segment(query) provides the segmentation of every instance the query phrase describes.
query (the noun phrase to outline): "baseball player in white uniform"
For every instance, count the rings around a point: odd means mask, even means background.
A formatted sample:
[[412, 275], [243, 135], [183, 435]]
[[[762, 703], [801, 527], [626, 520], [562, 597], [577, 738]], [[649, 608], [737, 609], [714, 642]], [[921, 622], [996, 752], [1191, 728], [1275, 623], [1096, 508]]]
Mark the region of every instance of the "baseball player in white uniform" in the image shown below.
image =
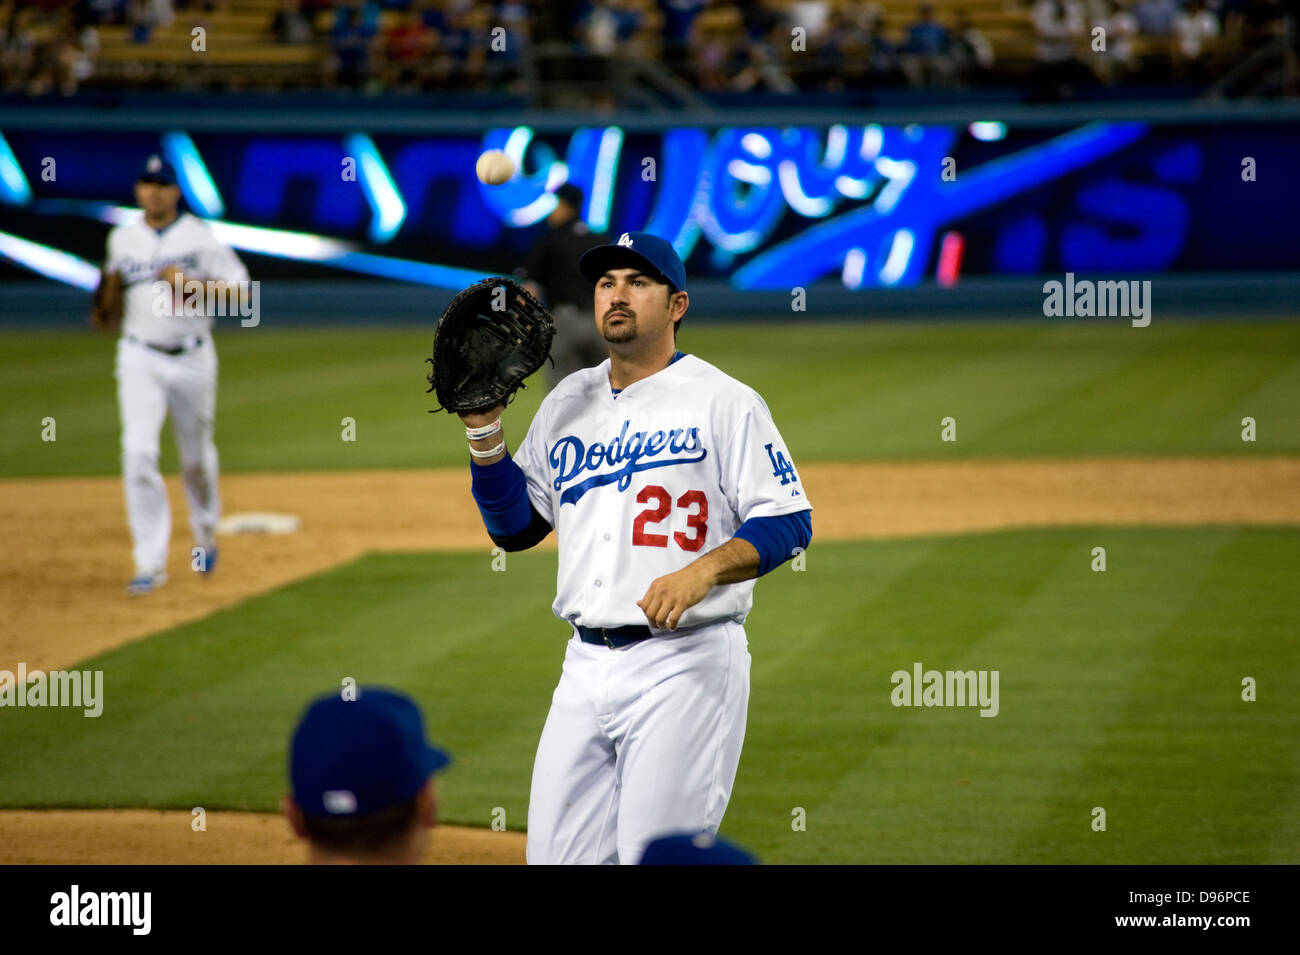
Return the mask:
[[[207, 224], [188, 213], [177, 213], [180, 193], [172, 167], [158, 156], [150, 156], [134, 188], [143, 216], [110, 230], [104, 272], [120, 274], [124, 285], [122, 333], [117, 345], [116, 370], [121, 426], [121, 447], [127, 516], [133, 542], [134, 576], [127, 589], [133, 596], [147, 593], [164, 584], [172, 519], [166, 490], [159, 468], [160, 431], [169, 411], [178, 448], [196, 552], [193, 568], [209, 574], [217, 562], [216, 529], [220, 514], [217, 450], [213, 441], [218, 363], [210, 333], [213, 321], [209, 308], [212, 296], [227, 294], [249, 280], [247, 271], [233, 251], [217, 242]], [[204, 283], [203, 310], [196, 308], [198, 297], [178, 298], [175, 290], [193, 291], [195, 280]]]
[[684, 267], [670, 243], [652, 234], [632, 232], [582, 255], [579, 271], [594, 284], [595, 320], [609, 346], [609, 360], [569, 375], [545, 398], [513, 460], [507, 450], [498, 407], [485, 414], [462, 414], [470, 441], [473, 491], [491, 538], [507, 551], [531, 547], [555, 529], [560, 552], [554, 614], [574, 628], [535, 759], [528, 817], [527, 855], [529, 863], [636, 863], [650, 840], [670, 832], [716, 833], [728, 804], [742, 748], [748, 703], [750, 657], [743, 625], [752, 605], [754, 579], [784, 562], [811, 540], [810, 504], [762, 397], [708, 363], [676, 350], [675, 333], [689, 305]]

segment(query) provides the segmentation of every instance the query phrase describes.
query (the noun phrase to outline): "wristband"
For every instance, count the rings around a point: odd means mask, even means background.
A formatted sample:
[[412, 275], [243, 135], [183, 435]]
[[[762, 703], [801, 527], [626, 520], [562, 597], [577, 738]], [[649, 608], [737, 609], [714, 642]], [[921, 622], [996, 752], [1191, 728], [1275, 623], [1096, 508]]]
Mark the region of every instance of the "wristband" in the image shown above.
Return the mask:
[[481, 440], [492, 436], [498, 433], [502, 430], [501, 420], [499, 417], [497, 420], [488, 425], [478, 428], [466, 428], [466, 435], [469, 440]]
[[477, 458], [487, 458], [492, 457], [505, 450], [505, 442], [503, 441], [491, 449], [482, 451], [477, 450], [472, 447], [469, 448], [471, 455]]

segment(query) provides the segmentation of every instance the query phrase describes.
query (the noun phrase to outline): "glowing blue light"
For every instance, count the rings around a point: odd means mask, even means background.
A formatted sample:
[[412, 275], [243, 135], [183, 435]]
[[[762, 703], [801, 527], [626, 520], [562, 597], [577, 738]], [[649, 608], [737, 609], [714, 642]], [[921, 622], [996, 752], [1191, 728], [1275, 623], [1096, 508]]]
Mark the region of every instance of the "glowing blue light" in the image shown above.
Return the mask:
[[773, 145], [767, 137], [757, 132], [750, 132], [741, 137], [740, 144], [743, 148], [756, 158], [761, 159], [769, 159], [773, 153]]
[[358, 177], [373, 214], [369, 230], [371, 240], [378, 243], [389, 242], [400, 229], [407, 215], [406, 206], [386, 165], [373, 141], [366, 134], [353, 134], [346, 138], [345, 147], [347, 153], [357, 158]]
[[219, 218], [225, 214], [224, 202], [194, 143], [185, 132], [174, 131], [163, 134], [161, 138], [163, 153], [178, 173], [178, 183], [187, 202], [196, 215], [208, 218]]
[[0, 133], [0, 200], [13, 205], [24, 205], [32, 201], [32, 190], [5, 138]]
[[778, 166], [778, 176], [783, 195], [790, 206], [795, 212], [806, 217], [817, 218], [827, 216], [834, 209], [834, 201], [827, 197], [811, 197], [805, 194], [800, 184], [797, 165], [791, 160], [787, 159], [781, 161]]
[[[356, 251], [356, 244], [317, 235], [214, 220], [206, 220], [218, 241], [240, 250], [289, 260], [313, 262], [345, 271], [401, 280], [443, 289], [460, 289], [489, 275], [483, 272]], [[140, 217], [139, 210], [127, 207], [81, 203], [79, 209], [63, 202], [58, 208], [93, 217], [114, 225], [129, 223]]]
[[772, 176], [771, 171], [768, 167], [756, 165], [740, 159], [731, 159], [727, 165], [727, 172], [737, 180], [758, 186], [768, 186], [771, 182]]
[[92, 291], [99, 285], [100, 269], [93, 264], [74, 255], [0, 231], [0, 255], [43, 276], [77, 287], [85, 291]]
[[617, 127], [609, 127], [602, 132], [599, 145], [590, 195], [588, 200], [587, 221], [594, 231], [603, 232], [608, 229], [613, 195], [613, 184], [623, 140], [622, 130]]
[[894, 235], [892, 245], [886, 260], [880, 271], [880, 280], [882, 285], [891, 286], [897, 284], [906, 272], [915, 244], [915, 236], [909, 229], [899, 229]]
[[867, 259], [864, 249], [854, 247], [846, 251], [842, 272], [842, 282], [845, 287], [851, 289], [857, 289], [861, 287], [864, 278]]
[[994, 121], [978, 121], [969, 124], [968, 131], [973, 138], [982, 141], [996, 141], [1004, 139], [1007, 131], [1005, 123]]

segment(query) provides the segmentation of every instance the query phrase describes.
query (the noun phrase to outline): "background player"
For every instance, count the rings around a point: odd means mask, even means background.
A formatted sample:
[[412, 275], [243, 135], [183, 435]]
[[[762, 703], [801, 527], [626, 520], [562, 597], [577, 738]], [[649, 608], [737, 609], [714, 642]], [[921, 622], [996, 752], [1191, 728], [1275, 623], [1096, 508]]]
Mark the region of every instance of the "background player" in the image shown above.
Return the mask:
[[537, 752], [530, 796], [527, 851], [529, 863], [637, 863], [647, 842], [668, 831], [716, 832], [728, 803], [743, 743], [751, 662], [743, 624], [751, 607], [754, 578], [775, 568], [811, 539], [810, 507], [765, 403], [755, 391], [675, 347], [675, 334], [689, 306], [684, 267], [669, 242], [648, 233], [624, 233], [617, 242], [588, 251], [580, 261], [580, 273], [594, 285], [595, 322], [608, 344], [608, 360], [568, 376], [543, 400], [514, 461], [506, 450], [499, 409], [463, 416], [471, 446], [473, 491], [491, 538], [507, 551], [533, 546], [555, 528], [560, 546], [555, 614], [574, 628]]
[[315, 700], [304, 712], [292, 736], [290, 752], [291, 794], [284, 797], [283, 809], [296, 835], [309, 843], [311, 864], [415, 864], [420, 862], [438, 815], [434, 774], [449, 764], [450, 756], [427, 741], [421, 712], [413, 700], [399, 692], [376, 687], [360, 687], [355, 699], [345, 700], [336, 692]]
[[[158, 156], [150, 156], [135, 185], [136, 201], [144, 213], [138, 220], [115, 227], [109, 234], [104, 272], [119, 274], [125, 287], [121, 337], [118, 343], [115, 369], [122, 433], [122, 465], [135, 571], [127, 593], [142, 595], [165, 583], [171, 516], [166, 489], [159, 468], [160, 434], [165, 417], [170, 412], [179, 455], [197, 556], [193, 566], [202, 573], [211, 573], [217, 560], [216, 529], [220, 514], [217, 450], [213, 441], [218, 363], [211, 337], [213, 297], [234, 295], [248, 280], [248, 272], [233, 251], [217, 242], [208, 225], [188, 213], [178, 213], [180, 193], [172, 167]], [[176, 295], [190, 279], [206, 282], [203, 314], [193, 314]]]
[[608, 356], [607, 346], [599, 330], [588, 317], [591, 299], [590, 283], [585, 281], [574, 265], [581, 255], [605, 240], [602, 235], [592, 233], [581, 216], [585, 197], [580, 187], [567, 182], [556, 189], [557, 205], [546, 220], [547, 229], [533, 246], [523, 266], [515, 275], [525, 280], [524, 284], [546, 304], [555, 321], [555, 335], [551, 350], [554, 367], [549, 363], [543, 365], [549, 389], [575, 371], [598, 364]]

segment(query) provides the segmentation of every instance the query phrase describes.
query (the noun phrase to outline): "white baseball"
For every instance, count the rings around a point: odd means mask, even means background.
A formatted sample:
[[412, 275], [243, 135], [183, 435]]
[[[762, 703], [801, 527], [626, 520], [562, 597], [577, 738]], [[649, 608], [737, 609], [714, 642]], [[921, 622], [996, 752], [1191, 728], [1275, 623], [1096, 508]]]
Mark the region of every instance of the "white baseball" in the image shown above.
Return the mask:
[[479, 180], [487, 185], [499, 185], [505, 183], [514, 175], [515, 169], [513, 161], [502, 150], [489, 150], [482, 153], [479, 157], [476, 164], [476, 173]]

